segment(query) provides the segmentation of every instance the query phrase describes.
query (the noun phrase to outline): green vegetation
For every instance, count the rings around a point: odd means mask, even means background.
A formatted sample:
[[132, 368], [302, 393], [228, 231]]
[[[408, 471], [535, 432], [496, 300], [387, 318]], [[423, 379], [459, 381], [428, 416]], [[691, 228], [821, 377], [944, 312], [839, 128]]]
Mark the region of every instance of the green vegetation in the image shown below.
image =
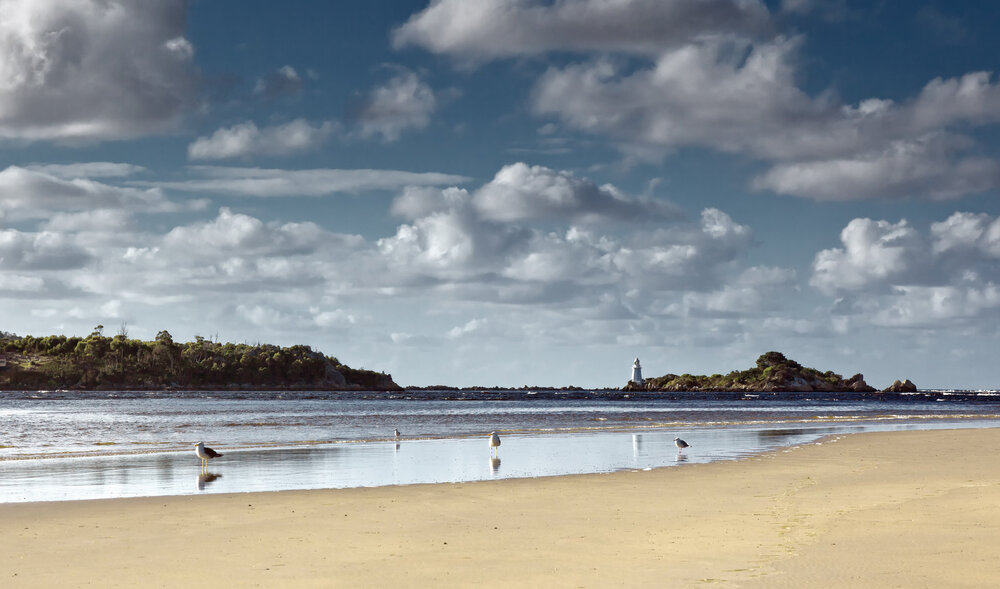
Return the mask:
[[169, 388], [192, 389], [312, 389], [325, 390], [358, 389], [375, 390], [399, 388], [387, 374], [349, 367], [306, 346], [281, 347], [265, 344], [252, 345], [214, 342], [199, 336], [193, 342], [175, 343], [169, 332], [161, 330], [153, 341], [130, 340], [124, 325], [114, 337], [103, 336], [103, 326], [99, 326], [86, 338], [55, 335], [45, 337], [19, 336], [0, 331], [0, 352], [6, 355], [6, 367], [0, 373], [0, 390], [67, 389], [158, 389]]
[[857, 374], [846, 380], [832, 371], [821, 372], [812, 368], [804, 367], [799, 363], [789, 359], [779, 352], [771, 351], [762, 355], [757, 359], [755, 367], [741, 371], [733, 371], [725, 375], [716, 374], [712, 376], [684, 374], [680, 375], [670, 374], [655, 378], [647, 379], [643, 385], [628, 384], [626, 388], [632, 390], [670, 391], [846, 391], [871, 392], [875, 390], [866, 384], [861, 374]]

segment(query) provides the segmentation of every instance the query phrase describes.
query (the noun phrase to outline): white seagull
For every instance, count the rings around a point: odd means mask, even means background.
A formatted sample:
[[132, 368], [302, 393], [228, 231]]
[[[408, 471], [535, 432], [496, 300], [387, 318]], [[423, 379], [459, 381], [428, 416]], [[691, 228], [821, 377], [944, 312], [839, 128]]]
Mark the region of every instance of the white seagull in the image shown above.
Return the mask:
[[494, 431], [490, 433], [489, 439], [489, 443], [491, 454], [495, 452], [497, 448], [501, 445], [501, 440], [497, 433]]
[[674, 437], [674, 442], [678, 449], [681, 450], [685, 448], [689, 447], [689, 444], [683, 440], [678, 437]]
[[207, 460], [223, 456], [222, 454], [217, 452], [213, 449], [206, 447], [203, 442], [198, 442], [195, 446], [195, 451], [197, 455], [201, 460], [203, 466], [207, 467]]

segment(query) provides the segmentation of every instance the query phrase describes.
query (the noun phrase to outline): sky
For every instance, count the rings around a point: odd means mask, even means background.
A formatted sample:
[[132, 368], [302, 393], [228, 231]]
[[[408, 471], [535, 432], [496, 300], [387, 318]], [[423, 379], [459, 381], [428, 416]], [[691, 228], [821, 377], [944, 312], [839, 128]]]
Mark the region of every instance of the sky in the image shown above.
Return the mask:
[[723, 373], [752, 366], [757, 356], [773, 349], [808, 366], [849, 376], [859, 371], [876, 388], [907, 377], [923, 388], [1000, 388], [1000, 78], [1000, 5], [970, 0], [432, 0], [300, 2], [261, 0], [0, 0], [0, 330], [25, 335], [87, 335], [97, 326], [146, 340], [167, 329], [175, 338], [311, 346], [351, 366], [389, 372], [400, 385], [622, 386], [639, 356], [645, 375]]

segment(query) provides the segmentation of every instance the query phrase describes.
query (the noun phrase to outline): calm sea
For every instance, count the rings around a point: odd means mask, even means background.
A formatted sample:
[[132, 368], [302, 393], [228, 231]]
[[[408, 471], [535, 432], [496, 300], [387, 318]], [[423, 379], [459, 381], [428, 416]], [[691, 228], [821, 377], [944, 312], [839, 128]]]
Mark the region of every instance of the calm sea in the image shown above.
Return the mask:
[[[939, 391], [904, 394], [763, 393], [659, 394], [606, 391], [513, 391], [299, 392], [0, 392], [0, 502], [369, 486], [543, 476], [649, 468], [736, 458], [796, 444], [815, 442], [823, 436], [881, 430], [1000, 426], [1000, 393], [993, 391]], [[199, 440], [225, 454], [203, 471], [191, 448]], [[491, 455], [485, 437], [495, 429], [504, 440], [496, 456]], [[692, 445], [681, 453], [672, 444], [676, 435]]]

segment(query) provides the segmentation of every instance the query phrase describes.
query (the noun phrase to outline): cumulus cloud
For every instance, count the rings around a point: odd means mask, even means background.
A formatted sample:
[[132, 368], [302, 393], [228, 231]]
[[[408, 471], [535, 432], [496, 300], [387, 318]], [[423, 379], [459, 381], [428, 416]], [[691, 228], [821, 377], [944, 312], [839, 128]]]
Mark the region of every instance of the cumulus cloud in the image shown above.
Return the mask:
[[861, 290], [890, 285], [920, 265], [921, 260], [925, 254], [924, 244], [917, 232], [904, 220], [894, 224], [886, 221], [874, 221], [870, 219], [853, 219], [842, 231], [840, 237], [844, 247], [824, 250], [818, 253], [813, 264], [814, 272], [810, 284], [828, 294], [844, 291]]
[[194, 160], [215, 160], [254, 156], [285, 156], [315, 149], [324, 143], [337, 129], [337, 125], [329, 120], [314, 126], [304, 119], [297, 119], [287, 123], [259, 129], [254, 122], [249, 121], [227, 128], [220, 128], [210, 136], [198, 138], [188, 146], [188, 158]]
[[1000, 259], [1000, 217], [996, 218], [986, 214], [976, 214], [964, 212], [956, 212], [943, 222], [931, 224], [932, 247], [934, 254], [978, 255], [986, 258]]
[[381, 136], [385, 142], [397, 141], [405, 130], [422, 129], [429, 125], [431, 116], [436, 109], [438, 101], [433, 90], [416, 73], [404, 70], [398, 73], [384, 84], [372, 90], [365, 104], [359, 112], [360, 132], [363, 137]]
[[573, 0], [551, 3], [534, 0], [484, 0], [471, 3], [465, 0], [435, 0], [424, 10], [414, 15], [392, 34], [395, 47], [418, 46], [435, 53], [448, 54], [463, 60], [478, 60], [534, 54], [551, 51], [621, 51], [644, 54], [650, 54], [685, 43], [703, 35], [735, 33], [754, 36], [770, 29], [770, 16], [765, 5], [757, 0], [704, 0], [696, 2], [680, 0]]
[[779, 38], [759, 45], [727, 39], [709, 39], [661, 52], [651, 68], [632, 69], [610, 59], [550, 69], [536, 82], [532, 102], [536, 114], [559, 116], [568, 126], [593, 133], [608, 134], [632, 151], [660, 154], [671, 148], [688, 145], [703, 145], [724, 151], [778, 157], [823, 149], [829, 138], [811, 135], [801, 138], [802, 127], [788, 126], [793, 120], [818, 123], [834, 116], [834, 107], [812, 100], [794, 85], [794, 57], [802, 38]]
[[996, 263], [1000, 255], [1000, 219], [991, 215], [957, 212], [942, 222], [932, 223], [928, 234], [921, 233], [904, 221], [893, 223], [863, 219], [852, 220], [840, 235], [845, 247], [821, 251], [814, 259], [811, 285], [828, 295], [839, 297], [834, 307], [836, 314], [859, 315], [876, 324], [897, 327], [933, 326], [952, 321], [968, 322], [1000, 311], [1000, 268]]
[[175, 121], [192, 102], [195, 86], [195, 73], [192, 62], [193, 48], [184, 36], [187, 1], [167, 0], [152, 3], [121, 0], [86, 0], [70, 3], [59, 0], [7, 0], [0, 9], [0, 137], [11, 139], [83, 141], [130, 138], [161, 131]]
[[707, 39], [659, 54], [651, 68], [626, 69], [610, 59], [549, 69], [536, 83], [532, 104], [536, 114], [554, 115], [573, 128], [612, 137], [626, 153], [655, 160], [677, 146], [697, 146], [750, 156], [777, 163], [752, 183], [757, 188], [816, 199], [850, 199], [909, 195], [939, 199], [986, 191], [1000, 186], [1000, 164], [990, 158], [965, 154], [977, 146], [972, 140], [954, 131], [1000, 122], [1000, 86], [986, 72], [973, 72], [957, 78], [931, 80], [913, 99], [900, 103], [871, 97], [855, 105], [838, 103], [831, 95], [809, 96], [796, 85], [796, 61], [801, 38], [777, 38], [764, 42]]
[[[954, 198], [1000, 187], [1000, 164], [992, 157], [977, 155], [978, 145], [966, 135], [973, 128], [1000, 123], [1000, 87], [988, 72], [970, 72], [957, 77], [932, 79], [917, 95], [899, 102], [875, 97], [843, 104], [832, 89], [812, 96], [799, 86], [802, 36], [773, 35], [772, 18], [762, 2], [697, 2], [630, 0], [610, 3], [588, 0], [548, 3], [531, 0], [494, 0], [470, 4], [453, 0], [437, 0], [393, 33], [397, 47], [413, 45], [474, 61], [558, 51], [596, 53], [587, 61], [551, 67], [537, 80], [531, 96], [531, 109], [541, 117], [556, 117], [568, 128], [611, 138], [627, 157], [657, 161], [677, 148], [691, 146], [748, 156], [769, 164], [771, 168], [752, 181], [753, 188], [821, 200], [841, 200], [909, 196], [934, 199]], [[788, 0], [781, 5], [784, 14], [819, 13], [829, 18], [847, 16], [846, 4], [838, 0]]]
[[227, 208], [222, 208], [217, 218], [209, 222], [174, 228], [163, 238], [164, 246], [178, 250], [188, 250], [193, 255], [206, 255], [212, 257], [235, 253], [244, 256], [262, 255], [279, 256], [303, 255], [315, 251], [327, 234], [316, 224], [308, 222], [301, 223], [267, 224], [254, 217], [234, 212]]
[[[656, 298], [656, 293], [711, 288], [723, 281], [724, 270], [752, 246], [752, 232], [718, 209], [705, 209], [697, 223], [685, 222], [672, 208], [661, 203], [639, 201], [621, 193], [614, 186], [597, 187], [566, 172], [517, 164], [503, 168], [491, 182], [472, 192], [455, 190], [433, 191], [425, 189], [407, 191], [397, 199], [393, 209], [412, 217], [412, 222], [401, 225], [395, 235], [377, 240], [379, 252], [396, 276], [409, 276], [412, 284], [452, 284], [463, 297], [520, 303], [581, 297], [593, 304], [593, 298], [613, 293], [619, 298], [624, 290], [643, 289], [642, 299]], [[642, 231], [632, 235], [623, 219], [632, 221], [645, 217], [651, 224]], [[562, 231], [541, 231], [536, 225], [571, 224]], [[620, 231], [598, 232], [597, 227], [607, 230], [617, 227]], [[510, 208], [502, 212], [503, 202]], [[624, 230], [627, 237], [616, 236]]]
[[472, 203], [483, 218], [496, 221], [521, 221], [531, 219], [561, 219], [584, 224], [611, 220], [628, 221], [660, 221], [681, 216], [677, 208], [663, 201], [629, 197], [611, 185], [599, 186], [567, 172], [562, 172], [539, 166], [517, 163], [503, 167], [488, 184], [476, 191]]
[[360, 169], [317, 169], [291, 170], [245, 167], [203, 166], [192, 166], [190, 180], [154, 183], [133, 181], [133, 185], [169, 188], [184, 191], [256, 197], [322, 196], [340, 193], [354, 193], [375, 190], [393, 190], [408, 186], [435, 186], [467, 182], [467, 177], [450, 174], [429, 172], [425, 173], [394, 170]]

